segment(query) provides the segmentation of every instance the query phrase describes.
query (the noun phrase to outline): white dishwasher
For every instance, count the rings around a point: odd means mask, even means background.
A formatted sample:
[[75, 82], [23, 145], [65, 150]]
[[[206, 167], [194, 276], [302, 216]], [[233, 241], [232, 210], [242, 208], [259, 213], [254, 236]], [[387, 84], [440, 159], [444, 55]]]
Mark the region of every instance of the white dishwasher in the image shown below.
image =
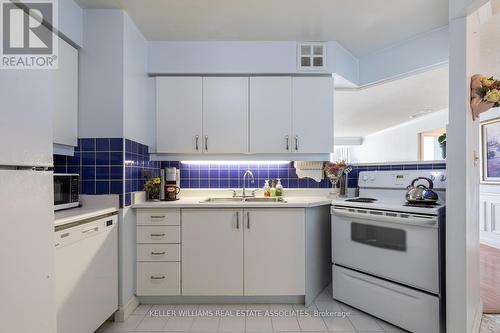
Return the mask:
[[57, 328], [57, 333], [92, 333], [118, 309], [118, 248], [117, 215], [112, 214], [55, 227], [55, 269]]

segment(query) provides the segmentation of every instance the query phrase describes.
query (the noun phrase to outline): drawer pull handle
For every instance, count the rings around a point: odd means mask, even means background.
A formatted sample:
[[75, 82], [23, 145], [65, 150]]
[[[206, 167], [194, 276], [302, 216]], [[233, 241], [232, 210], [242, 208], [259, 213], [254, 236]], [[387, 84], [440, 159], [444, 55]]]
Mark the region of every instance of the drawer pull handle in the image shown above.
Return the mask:
[[150, 234], [151, 237], [164, 237], [165, 235], [165, 233], [160, 233], [162, 234]]
[[96, 227], [89, 229], [81, 231], [83, 232], [81, 233], [86, 234], [92, 232], [97, 232], [99, 230], [98, 227]]
[[164, 219], [165, 217], [165, 215], [161, 216], [151, 216], [151, 220], [154, 219]]
[[151, 255], [164, 255], [167, 253], [164, 251], [162, 252], [151, 252]]
[[151, 276], [150, 278], [153, 280], [161, 280], [166, 278], [164, 275], [162, 276]]

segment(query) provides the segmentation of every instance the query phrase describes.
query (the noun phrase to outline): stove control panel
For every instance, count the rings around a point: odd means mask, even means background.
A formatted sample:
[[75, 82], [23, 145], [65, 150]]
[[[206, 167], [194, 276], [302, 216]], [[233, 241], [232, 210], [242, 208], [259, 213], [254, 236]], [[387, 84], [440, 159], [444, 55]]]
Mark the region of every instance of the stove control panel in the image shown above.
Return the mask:
[[[361, 188], [405, 188], [411, 184], [414, 179], [421, 177], [429, 178], [433, 183], [435, 189], [446, 189], [446, 170], [440, 170], [414, 170], [370, 171], [360, 171], [358, 179], [358, 186]], [[419, 180], [416, 184], [422, 184], [428, 187], [428, 183], [424, 180]]]

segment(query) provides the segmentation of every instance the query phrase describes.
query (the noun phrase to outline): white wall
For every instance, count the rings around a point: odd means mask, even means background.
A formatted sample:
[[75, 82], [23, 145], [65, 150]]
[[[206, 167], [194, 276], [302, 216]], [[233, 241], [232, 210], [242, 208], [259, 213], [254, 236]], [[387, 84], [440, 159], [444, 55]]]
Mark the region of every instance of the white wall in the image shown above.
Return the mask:
[[394, 77], [447, 62], [449, 53], [448, 27], [443, 27], [417, 36], [376, 52], [367, 55], [359, 59], [360, 84], [363, 85]]
[[124, 12], [120, 10], [84, 10], [83, 19], [84, 30], [83, 35], [84, 46], [79, 52], [79, 136], [83, 138], [88, 137], [123, 137], [123, 75], [124, 61], [123, 57], [124, 19]]
[[151, 119], [152, 117], [154, 122], [154, 113], [148, 107], [149, 100], [148, 91], [147, 60], [147, 42], [142, 34], [125, 12], [124, 17], [124, 44], [123, 49], [124, 53], [123, 60], [123, 89], [123, 94], [124, 102], [123, 106], [124, 126], [124, 137], [149, 146], [152, 146], [154, 142], [154, 131], [151, 130], [154, 126]]
[[432, 130], [442, 127], [446, 127], [448, 120], [448, 110], [442, 110], [420, 118], [415, 119], [406, 123], [367, 136], [363, 138], [362, 145], [351, 147], [351, 158], [352, 162], [359, 163], [384, 162], [418, 161], [418, 133], [425, 131]]
[[84, 46], [83, 45], [83, 11], [74, 0], [59, 0], [58, 3], [58, 30], [61, 32], [74, 43], [80, 47]]

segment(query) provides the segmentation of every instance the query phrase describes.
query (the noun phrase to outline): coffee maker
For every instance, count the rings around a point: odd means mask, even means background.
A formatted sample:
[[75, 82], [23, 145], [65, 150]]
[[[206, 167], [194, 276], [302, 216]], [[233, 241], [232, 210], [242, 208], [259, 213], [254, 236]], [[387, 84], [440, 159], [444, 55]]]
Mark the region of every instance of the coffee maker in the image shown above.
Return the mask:
[[180, 191], [180, 183], [179, 170], [174, 167], [169, 167], [160, 170], [160, 200], [165, 201], [173, 201], [178, 200], [178, 195]]

